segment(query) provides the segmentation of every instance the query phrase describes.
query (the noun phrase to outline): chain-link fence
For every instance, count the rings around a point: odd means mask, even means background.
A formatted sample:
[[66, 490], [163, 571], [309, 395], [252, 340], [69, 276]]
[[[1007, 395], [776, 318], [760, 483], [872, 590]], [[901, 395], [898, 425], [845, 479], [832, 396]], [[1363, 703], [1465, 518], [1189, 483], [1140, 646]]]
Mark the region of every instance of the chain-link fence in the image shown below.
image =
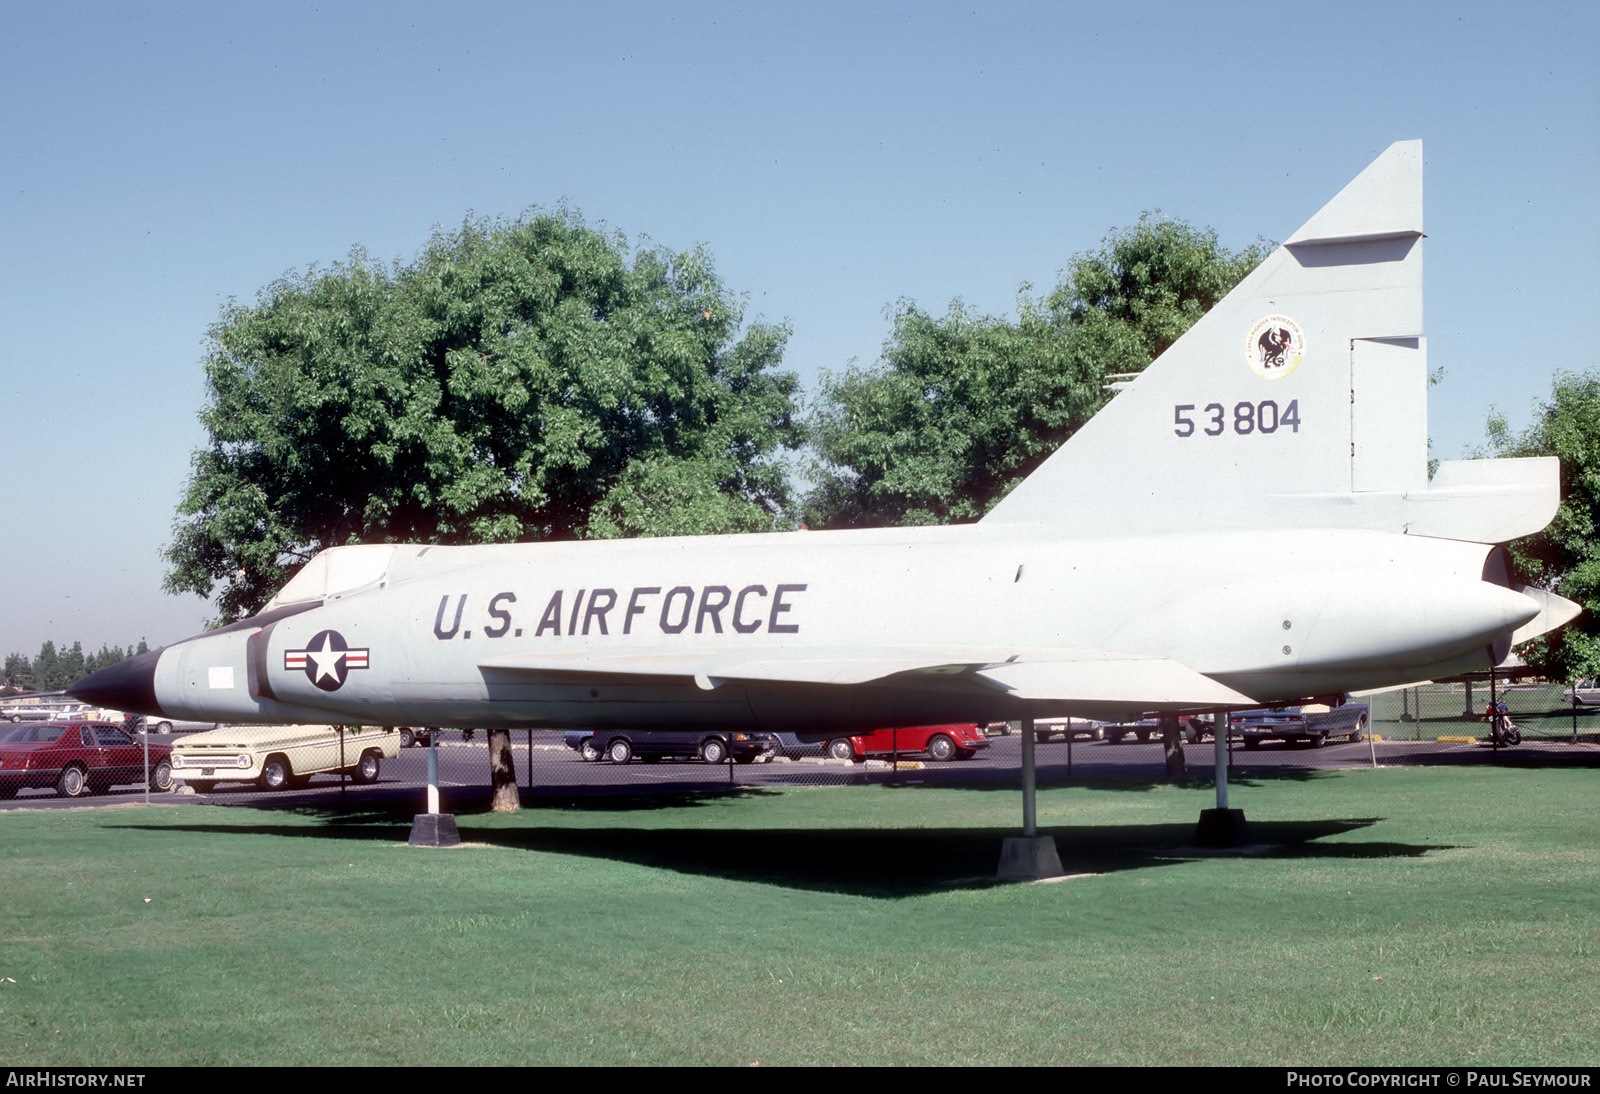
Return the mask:
[[[1017, 723], [953, 727], [806, 743], [790, 735], [629, 733], [622, 748], [613, 734], [602, 740], [551, 730], [510, 731], [510, 763], [524, 795], [711, 792], [750, 787], [808, 787], [894, 783], [1019, 785], [1022, 748]], [[423, 803], [431, 750], [445, 801], [467, 802], [487, 795], [491, 782], [487, 731], [325, 726], [321, 727], [230, 727], [228, 733], [149, 735], [158, 752], [171, 748], [170, 772], [179, 793], [218, 802], [293, 801], [334, 792], [348, 800], [378, 797]], [[1520, 744], [1507, 747], [1492, 740], [1486, 714], [1491, 692], [1486, 682], [1413, 688], [1357, 699], [1369, 708], [1365, 732], [1356, 740], [1258, 740], [1256, 748], [1242, 749], [1237, 726], [1228, 746], [1230, 768], [1245, 770], [1481, 761], [1490, 762], [1593, 762], [1600, 757], [1600, 707], [1567, 703], [1562, 685], [1501, 684], [1494, 689], [1520, 735]], [[1167, 778], [1167, 755], [1153, 724], [1109, 729], [1090, 722], [1073, 722], [1070, 736], [1058, 726], [1035, 744], [1040, 779]], [[1196, 777], [1209, 777], [1215, 754], [1212, 741], [1194, 741], [1192, 728], [1183, 748], [1187, 771]], [[102, 779], [84, 792], [142, 795], [142, 778], [131, 775], [108, 787]], [[18, 798], [49, 796], [57, 791], [34, 779]]]
[[[1450, 684], [1434, 684], [1371, 696], [1365, 700], [1371, 707], [1373, 732], [1390, 744], [1415, 743], [1493, 745], [1488, 713], [1492, 689], [1486, 681]], [[1511, 724], [1525, 744], [1592, 744], [1600, 739], [1600, 708], [1562, 699], [1567, 690], [1562, 684], [1499, 683], [1493, 687], [1493, 697], [1505, 705]]]
[[[1018, 724], [944, 728], [943, 733], [908, 731], [847, 744], [847, 738], [805, 744], [787, 733], [748, 751], [731, 734], [629, 734], [627, 749], [585, 734], [520, 730], [510, 732], [511, 765], [525, 795], [707, 792], [739, 788], [894, 784], [1020, 783], [1022, 749]], [[1490, 698], [1488, 685], [1437, 685], [1368, 697], [1367, 733], [1356, 741], [1264, 741], [1247, 752], [1236, 734], [1228, 743], [1229, 765], [1236, 769], [1340, 767], [1459, 761], [1466, 756], [1511, 762], [1538, 754], [1568, 755], [1576, 762], [1593, 762], [1600, 750], [1600, 708], [1564, 705], [1561, 685], [1518, 685], [1495, 689], [1523, 735], [1520, 747], [1496, 747], [1483, 720]], [[1158, 734], [1143, 725], [1117, 733], [1084, 721], [1069, 735], [1057, 730], [1035, 744], [1040, 779], [1167, 778], [1166, 752]], [[491, 781], [486, 731], [443, 730], [429, 738], [417, 731], [383, 763], [374, 787], [418, 791], [426, 785], [428, 749], [433, 747], [445, 798], [484, 795]], [[1191, 733], [1184, 741], [1184, 759], [1190, 775], [1209, 777], [1215, 754], [1211, 740], [1196, 741]], [[255, 784], [218, 782], [207, 794], [215, 800], [247, 800], [264, 792]], [[309, 779], [309, 789], [332, 786], [338, 775]], [[370, 789], [349, 784], [352, 794]]]

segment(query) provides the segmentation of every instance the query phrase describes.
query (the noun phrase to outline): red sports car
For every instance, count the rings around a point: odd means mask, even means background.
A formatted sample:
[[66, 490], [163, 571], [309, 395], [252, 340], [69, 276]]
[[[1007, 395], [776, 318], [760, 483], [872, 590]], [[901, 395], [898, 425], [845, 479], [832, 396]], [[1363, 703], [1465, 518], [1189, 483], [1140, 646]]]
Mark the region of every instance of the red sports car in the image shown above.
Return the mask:
[[[145, 743], [119, 725], [102, 722], [53, 722], [49, 723], [25, 723], [8, 728], [0, 737], [0, 798], [12, 798], [21, 788], [54, 788], [60, 796], [75, 797], [103, 791], [114, 785], [143, 785], [145, 777]], [[171, 789], [173, 779], [169, 759], [170, 745], [149, 741], [150, 787], [163, 792]]]
[[971, 759], [977, 750], [989, 747], [989, 742], [983, 728], [972, 723], [876, 730], [868, 734], [839, 738], [828, 742], [826, 749], [828, 757], [860, 762], [869, 756], [888, 754], [906, 755], [925, 752], [930, 760]]

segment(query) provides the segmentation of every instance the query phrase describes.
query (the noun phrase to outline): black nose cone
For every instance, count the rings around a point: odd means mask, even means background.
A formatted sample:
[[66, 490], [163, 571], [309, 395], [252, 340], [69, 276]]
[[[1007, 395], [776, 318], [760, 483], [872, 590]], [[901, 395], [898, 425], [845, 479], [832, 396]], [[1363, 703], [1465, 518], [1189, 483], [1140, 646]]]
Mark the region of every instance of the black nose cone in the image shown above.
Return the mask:
[[65, 690], [73, 698], [99, 706], [130, 713], [169, 716], [159, 706], [155, 695], [154, 677], [161, 650], [155, 650], [131, 658], [92, 673]]

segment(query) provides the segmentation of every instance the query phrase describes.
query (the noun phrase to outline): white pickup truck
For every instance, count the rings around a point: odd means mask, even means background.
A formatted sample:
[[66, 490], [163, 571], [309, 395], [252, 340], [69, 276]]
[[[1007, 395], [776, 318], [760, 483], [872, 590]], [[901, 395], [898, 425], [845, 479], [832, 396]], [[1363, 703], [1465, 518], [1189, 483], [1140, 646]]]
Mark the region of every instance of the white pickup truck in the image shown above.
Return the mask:
[[398, 757], [401, 736], [393, 727], [313, 725], [284, 725], [276, 726], [230, 726], [190, 735], [175, 743], [170, 757], [173, 777], [204, 793], [221, 783], [254, 782], [264, 791], [303, 786], [313, 775], [346, 773], [357, 783], [373, 783], [378, 777], [382, 760]]

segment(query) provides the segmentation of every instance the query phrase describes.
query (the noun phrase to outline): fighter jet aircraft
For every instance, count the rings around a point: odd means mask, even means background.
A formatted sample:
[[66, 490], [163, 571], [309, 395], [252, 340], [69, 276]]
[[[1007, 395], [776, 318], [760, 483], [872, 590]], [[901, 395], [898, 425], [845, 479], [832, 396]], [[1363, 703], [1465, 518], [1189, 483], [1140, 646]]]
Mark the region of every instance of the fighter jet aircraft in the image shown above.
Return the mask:
[[1502, 544], [1545, 527], [1558, 507], [1558, 465], [1552, 458], [1446, 462], [1428, 477], [1422, 289], [1421, 142], [1396, 142], [976, 525], [491, 546], [359, 545], [328, 549], [310, 561], [259, 615], [93, 673], [70, 691], [87, 702], [164, 717], [233, 722], [337, 722], [486, 727], [742, 728], [791, 731], [811, 740], [885, 726], [1071, 715], [1127, 721], [1141, 715], [1270, 705], [1490, 668], [1513, 643], [1563, 624], [1579, 609], [1559, 596], [1515, 583]]

